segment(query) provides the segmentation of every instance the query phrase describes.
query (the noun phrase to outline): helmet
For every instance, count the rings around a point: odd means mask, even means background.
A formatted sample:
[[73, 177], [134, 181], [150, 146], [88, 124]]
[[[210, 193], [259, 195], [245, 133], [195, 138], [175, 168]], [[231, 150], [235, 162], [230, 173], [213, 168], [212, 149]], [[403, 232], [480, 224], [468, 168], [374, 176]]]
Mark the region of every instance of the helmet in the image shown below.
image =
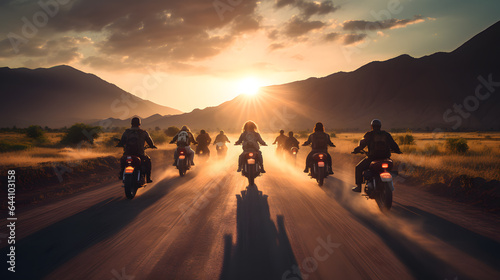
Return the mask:
[[205, 134], [206, 132], [206, 131], [202, 129], [200, 132], [200, 134]]
[[380, 127], [382, 126], [380, 125], [382, 125], [380, 120], [378, 119], [373, 119], [371, 122], [371, 126]]
[[284, 134], [284, 130], [280, 130], [280, 134]]
[[289, 134], [290, 137], [292, 137], [294, 133], [292, 132], [294, 131], [290, 131]]
[[181, 131], [189, 131], [189, 129], [185, 124], [183, 127], [182, 125]]
[[221, 129], [220, 134], [224, 134], [224, 131], [222, 130]]
[[132, 117], [131, 124], [132, 126], [136, 127], [140, 126], [141, 122], [140, 118], [136, 117], [134, 117], [133, 119]]

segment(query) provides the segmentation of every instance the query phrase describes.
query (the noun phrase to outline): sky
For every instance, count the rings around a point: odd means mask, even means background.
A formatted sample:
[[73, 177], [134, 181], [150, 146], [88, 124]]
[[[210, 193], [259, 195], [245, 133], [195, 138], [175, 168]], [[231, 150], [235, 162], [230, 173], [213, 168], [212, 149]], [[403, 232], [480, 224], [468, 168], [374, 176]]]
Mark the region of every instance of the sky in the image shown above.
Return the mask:
[[241, 94], [252, 94], [261, 86], [281, 84], [314, 77], [323, 77], [339, 71], [352, 71], [369, 62], [385, 60], [403, 54], [419, 57], [441, 51], [451, 51], [500, 19], [500, 0], [342, 0], [338, 1], [278, 0], [19, 0], [0, 0], [0, 66], [13, 68], [24, 67], [30, 68], [49, 67], [64, 64], [98, 76], [142, 98], [186, 112], [199, 108], [218, 105]]

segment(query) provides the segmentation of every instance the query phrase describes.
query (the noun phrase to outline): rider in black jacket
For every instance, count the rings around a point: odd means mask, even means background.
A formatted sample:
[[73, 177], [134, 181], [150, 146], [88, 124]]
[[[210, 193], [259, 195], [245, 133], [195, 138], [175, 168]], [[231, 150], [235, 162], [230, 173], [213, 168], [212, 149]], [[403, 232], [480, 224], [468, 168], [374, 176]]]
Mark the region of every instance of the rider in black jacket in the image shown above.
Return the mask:
[[146, 178], [148, 183], [152, 183], [151, 174], [151, 160], [149, 156], [145, 153], [144, 148], [145, 142], [152, 148], [157, 148], [154, 144], [148, 132], [140, 128], [141, 121], [138, 117], [134, 117], [131, 121], [132, 127], [124, 132], [119, 143], [118, 143], [117, 147], [124, 147], [124, 153], [121, 159], [121, 168], [119, 178], [121, 180], [123, 176], [123, 171], [125, 167], [126, 160], [126, 156], [129, 155], [140, 157], [144, 165], [146, 173]]
[[360, 161], [357, 165], [355, 171], [355, 178], [357, 186], [352, 189], [355, 192], [361, 192], [361, 187], [363, 180], [363, 172], [369, 168], [371, 162], [375, 160], [386, 159], [391, 157], [391, 150], [398, 154], [402, 153], [399, 147], [391, 135], [391, 134], [385, 131], [381, 130], [381, 121], [375, 118], [371, 123], [372, 131], [367, 132], [360, 141], [359, 146], [354, 149], [353, 153], [358, 153], [367, 146], [368, 148], [368, 152], [367, 157]]
[[304, 142], [302, 146], [306, 146], [312, 143], [312, 151], [308, 155], [306, 161], [306, 165], [304, 173], [308, 173], [309, 171], [314, 153], [322, 152], [327, 154], [328, 173], [333, 175], [332, 166], [332, 160], [330, 155], [328, 152], [328, 146], [335, 147], [335, 146], [330, 139], [330, 136], [324, 132], [324, 128], [323, 123], [319, 122], [315, 124], [314, 133], [311, 134], [306, 142]]

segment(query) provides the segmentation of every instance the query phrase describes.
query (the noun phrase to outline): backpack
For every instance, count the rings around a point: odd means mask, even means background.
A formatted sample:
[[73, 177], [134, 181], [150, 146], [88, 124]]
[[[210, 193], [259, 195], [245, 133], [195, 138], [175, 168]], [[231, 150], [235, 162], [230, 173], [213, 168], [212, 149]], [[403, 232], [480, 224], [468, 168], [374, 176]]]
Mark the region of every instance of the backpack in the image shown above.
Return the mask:
[[189, 145], [189, 134], [185, 131], [180, 131], [177, 136], [177, 142], [178, 144], [186, 146]]
[[139, 153], [139, 131], [137, 130], [128, 130], [130, 131], [127, 135], [125, 146], [126, 153], [132, 155], [138, 155]]
[[259, 150], [259, 145], [257, 142], [257, 137], [254, 133], [248, 132], [250, 133], [246, 133], [245, 138], [243, 141], [243, 146], [244, 150], [249, 149], [254, 149]]
[[373, 140], [371, 145], [370, 146], [370, 153], [371, 155], [379, 158], [388, 157], [390, 152], [390, 149], [388, 144], [387, 137], [386, 133], [380, 132], [375, 132], [373, 136]]

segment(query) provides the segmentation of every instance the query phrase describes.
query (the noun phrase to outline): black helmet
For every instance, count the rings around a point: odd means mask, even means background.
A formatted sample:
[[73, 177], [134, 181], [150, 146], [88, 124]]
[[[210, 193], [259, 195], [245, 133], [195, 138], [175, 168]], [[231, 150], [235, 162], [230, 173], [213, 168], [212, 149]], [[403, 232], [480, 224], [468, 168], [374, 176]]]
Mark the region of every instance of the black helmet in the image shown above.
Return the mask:
[[280, 130], [280, 134], [284, 134], [284, 130]]
[[137, 127], [141, 125], [141, 121], [140, 118], [136, 117], [134, 117], [133, 119], [132, 117], [131, 124], [133, 127]]
[[200, 134], [205, 134], [206, 132], [206, 131], [202, 129], [200, 132]]
[[290, 137], [292, 137], [294, 133], [292, 132], [294, 131], [290, 131], [289, 134]]
[[379, 127], [380, 129], [381, 125], [382, 125], [380, 120], [378, 119], [373, 119], [371, 122], [371, 126], [374, 127]]

